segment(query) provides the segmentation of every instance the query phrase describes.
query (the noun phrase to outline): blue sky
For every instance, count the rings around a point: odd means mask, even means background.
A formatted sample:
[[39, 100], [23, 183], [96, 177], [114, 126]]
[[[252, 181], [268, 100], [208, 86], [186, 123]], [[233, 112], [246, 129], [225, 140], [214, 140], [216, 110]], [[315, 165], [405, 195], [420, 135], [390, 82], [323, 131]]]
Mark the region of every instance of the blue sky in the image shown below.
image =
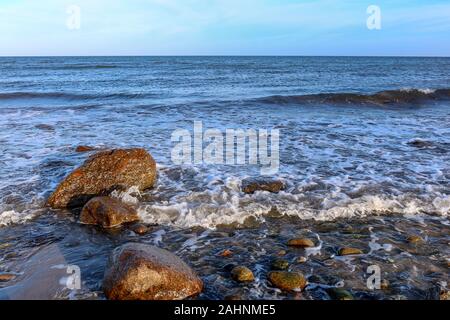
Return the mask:
[[[208, 0], [0, 0], [0, 55], [248, 55], [403, 55], [450, 56], [450, 0], [373, 0], [369, 1], [359, 0]], [[381, 30], [369, 30], [365, 23], [369, 16], [366, 11], [369, 5], [378, 5], [381, 10]], [[70, 5], [77, 5], [81, 10], [80, 29], [70, 30], [66, 24], [69, 15], [66, 11]]]

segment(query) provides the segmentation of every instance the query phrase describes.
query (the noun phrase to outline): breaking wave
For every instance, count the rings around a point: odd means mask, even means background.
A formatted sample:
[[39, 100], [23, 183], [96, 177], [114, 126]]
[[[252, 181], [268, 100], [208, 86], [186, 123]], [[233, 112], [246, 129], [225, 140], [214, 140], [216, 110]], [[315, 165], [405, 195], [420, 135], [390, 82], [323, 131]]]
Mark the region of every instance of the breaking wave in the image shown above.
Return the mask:
[[383, 91], [373, 94], [343, 93], [330, 93], [303, 95], [277, 95], [254, 99], [255, 102], [267, 104], [348, 104], [371, 105], [379, 105], [412, 104], [417, 104], [423, 102], [432, 100], [439, 101], [443, 101], [450, 100], [450, 89], [404, 89], [400, 90], [391, 90]]
[[156, 96], [150, 93], [134, 93], [98, 94], [99, 93], [91, 94], [76, 93], [58, 92], [10, 92], [8, 93], [0, 93], [0, 101], [32, 99], [51, 99], [74, 100], [85, 100], [108, 99], [138, 99], [151, 98]]
[[[341, 218], [362, 218], [377, 215], [383, 215], [398, 214], [407, 217], [418, 217], [425, 214], [445, 218], [450, 212], [450, 196], [435, 194], [424, 198], [409, 194], [390, 195], [381, 193], [366, 194], [352, 198], [343, 192], [339, 194], [331, 193], [316, 197], [290, 191], [283, 191], [277, 194], [261, 191], [251, 195], [243, 194], [240, 190], [240, 178], [229, 178], [224, 185], [202, 191], [180, 194], [165, 200], [148, 203], [142, 203], [138, 210], [141, 217], [147, 223], [165, 224], [183, 228], [199, 226], [207, 228], [215, 228], [221, 225], [233, 225], [244, 226], [255, 222], [260, 223], [265, 221], [267, 217], [278, 217], [285, 216], [294, 217], [304, 220], [331, 221]], [[129, 198], [133, 190], [122, 195], [124, 201], [137, 203]]]
[[[399, 90], [389, 90], [383, 91], [373, 94], [347, 93], [328, 93], [297, 95], [278, 95], [242, 100], [220, 101], [208, 101], [208, 103], [221, 103], [230, 104], [253, 103], [281, 105], [295, 104], [302, 105], [318, 105], [322, 104], [331, 105], [369, 105], [376, 106], [399, 105], [411, 105], [418, 104], [429, 101], [445, 101], [450, 100], [450, 89], [403, 89]], [[32, 99], [49, 99], [76, 100], [101, 100], [106, 99], [110, 100], [133, 99], [145, 99], [158, 98], [157, 94], [146, 92], [92, 93], [62, 92], [6, 92], [0, 94], [0, 101]], [[205, 102], [197, 101], [198, 105]], [[193, 104], [196, 104], [194, 100]]]

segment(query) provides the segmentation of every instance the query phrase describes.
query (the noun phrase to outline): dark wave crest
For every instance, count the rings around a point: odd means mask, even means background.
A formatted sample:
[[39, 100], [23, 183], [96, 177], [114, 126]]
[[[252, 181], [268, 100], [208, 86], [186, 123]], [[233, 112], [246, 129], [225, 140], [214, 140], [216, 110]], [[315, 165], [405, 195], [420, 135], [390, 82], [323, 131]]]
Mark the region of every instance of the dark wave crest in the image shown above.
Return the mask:
[[254, 99], [256, 102], [268, 104], [345, 104], [380, 105], [409, 104], [416, 104], [432, 100], [441, 101], [450, 100], [450, 89], [426, 90], [410, 89], [408, 90], [391, 90], [383, 91], [370, 95], [351, 93], [331, 93], [304, 95], [293, 95], [285, 96], [277, 95]]
[[9, 93], [0, 93], [0, 101], [5, 100], [13, 100], [36, 99], [51, 99], [74, 100], [84, 100], [107, 99], [136, 99], [151, 98], [156, 96], [150, 93], [126, 93], [104, 94], [91, 94], [59, 92], [11, 92]]
[[85, 65], [67, 65], [54, 69], [67, 70], [75, 70], [94, 69], [111, 69], [118, 68], [118, 66], [116, 65], [93, 65], [87, 64]]

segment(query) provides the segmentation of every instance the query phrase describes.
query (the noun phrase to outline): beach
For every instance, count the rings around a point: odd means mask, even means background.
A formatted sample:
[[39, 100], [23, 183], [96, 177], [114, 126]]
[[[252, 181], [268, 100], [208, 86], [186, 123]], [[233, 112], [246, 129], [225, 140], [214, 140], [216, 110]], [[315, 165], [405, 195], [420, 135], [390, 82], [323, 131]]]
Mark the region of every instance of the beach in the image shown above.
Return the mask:
[[[41, 57], [37, 58], [1, 58], [0, 125], [0, 234], [0, 298], [5, 299], [25, 298], [72, 299], [106, 299], [103, 284], [109, 258], [114, 249], [128, 243], [138, 243], [163, 248], [189, 265], [203, 284], [202, 290], [190, 299], [443, 299], [448, 297], [450, 222], [450, 152], [450, 58], [304, 57]], [[48, 206], [48, 199], [62, 181], [90, 157], [101, 151], [143, 148], [155, 161], [155, 179], [139, 188], [133, 187], [109, 190], [108, 196], [135, 208], [139, 220], [107, 228], [80, 222], [81, 211], [86, 201], [70, 209]], [[195, 136], [205, 136], [206, 130], [213, 130], [226, 141], [227, 130], [279, 133], [279, 163], [265, 162], [272, 170], [268, 175], [260, 161], [227, 162], [225, 144], [223, 161], [209, 161], [195, 154]], [[172, 138], [177, 129], [192, 135], [192, 157], [183, 162], [174, 161], [173, 150], [177, 143]], [[288, 291], [277, 285], [274, 271], [301, 275], [306, 282]], [[81, 274], [80, 289], [67, 286], [66, 265], [79, 267]], [[247, 267], [252, 273], [252, 280], [240, 280], [236, 267]], [[246, 190], [246, 181], [260, 181]], [[204, 138], [200, 143], [204, 155], [207, 142]], [[201, 131], [195, 132], [195, 124], [202, 123]]]

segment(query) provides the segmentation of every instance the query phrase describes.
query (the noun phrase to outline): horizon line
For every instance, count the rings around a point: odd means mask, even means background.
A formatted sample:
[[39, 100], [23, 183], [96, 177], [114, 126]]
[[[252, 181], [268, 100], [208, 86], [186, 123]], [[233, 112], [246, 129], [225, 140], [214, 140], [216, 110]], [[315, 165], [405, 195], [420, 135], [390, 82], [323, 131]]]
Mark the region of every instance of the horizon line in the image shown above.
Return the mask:
[[1, 55], [0, 53], [0, 58], [60, 58], [91, 57], [331, 57], [366, 58], [450, 58], [450, 55], [282, 55], [243, 55], [237, 54], [223, 55], [219, 54], [215, 55], [214, 54], [210, 55], [197, 54], [187, 55], [143, 55], [139, 54], [133, 55]]

